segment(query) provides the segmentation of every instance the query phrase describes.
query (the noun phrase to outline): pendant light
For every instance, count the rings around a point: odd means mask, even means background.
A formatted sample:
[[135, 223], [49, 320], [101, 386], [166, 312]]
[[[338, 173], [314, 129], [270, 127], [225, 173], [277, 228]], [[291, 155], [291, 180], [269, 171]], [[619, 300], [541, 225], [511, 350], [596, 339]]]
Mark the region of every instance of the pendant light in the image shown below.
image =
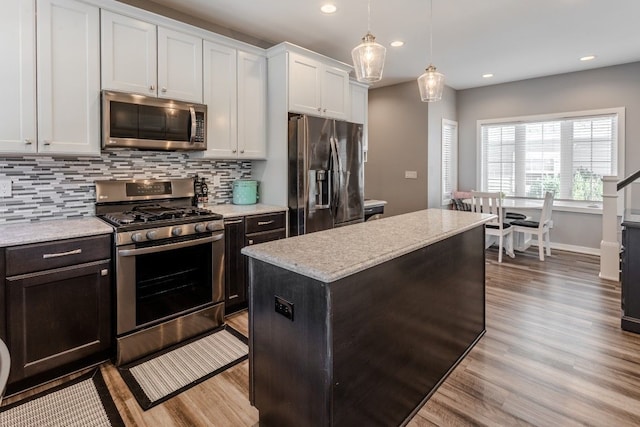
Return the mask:
[[[430, 64], [425, 71], [417, 80], [420, 92], [421, 100], [424, 102], [432, 102], [441, 100], [444, 86], [444, 75], [436, 71], [436, 67]], [[429, 14], [430, 42], [430, 59], [433, 60], [432, 37], [432, 0], [429, 0], [430, 9]]]
[[370, 0], [368, 2], [368, 29], [367, 33], [362, 39], [362, 43], [355, 47], [351, 52], [355, 71], [358, 82], [372, 83], [381, 80], [382, 76], [386, 51], [385, 47], [375, 42], [375, 37], [371, 34], [370, 27]]

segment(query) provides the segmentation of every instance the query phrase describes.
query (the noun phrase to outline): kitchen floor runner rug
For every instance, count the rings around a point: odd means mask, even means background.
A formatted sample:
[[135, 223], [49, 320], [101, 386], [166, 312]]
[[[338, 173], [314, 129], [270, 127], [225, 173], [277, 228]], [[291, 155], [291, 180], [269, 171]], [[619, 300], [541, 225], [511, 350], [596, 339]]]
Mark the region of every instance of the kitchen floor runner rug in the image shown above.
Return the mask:
[[120, 367], [119, 372], [141, 407], [146, 410], [243, 361], [248, 358], [248, 349], [247, 338], [226, 324], [220, 329], [210, 334], [191, 340], [127, 365]]
[[110, 427], [124, 427], [125, 425], [110, 395], [99, 369], [79, 377], [70, 382], [0, 408], [0, 426], [7, 427]]

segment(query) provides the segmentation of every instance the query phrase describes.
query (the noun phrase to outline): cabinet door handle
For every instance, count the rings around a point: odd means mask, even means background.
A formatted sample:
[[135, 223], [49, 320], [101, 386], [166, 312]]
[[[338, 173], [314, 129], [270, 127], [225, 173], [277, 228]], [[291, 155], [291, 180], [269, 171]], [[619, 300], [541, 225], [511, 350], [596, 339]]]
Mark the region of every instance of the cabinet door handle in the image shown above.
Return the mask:
[[100, 273], [102, 277], [103, 276], [107, 276], [109, 274], [109, 270], [107, 269], [102, 269]]
[[150, 85], [149, 88], [150, 91], [155, 91], [155, 87], [154, 85]]
[[33, 140], [31, 139], [25, 139], [25, 144], [27, 145], [31, 145], [33, 144]]
[[253, 239], [249, 239], [248, 241], [248, 245], [252, 245], [254, 243]]
[[317, 110], [319, 112], [321, 112], [321, 107], [318, 107]]
[[165, 87], [164, 87], [160, 90], [164, 93], [168, 92], [167, 91], [167, 88]]
[[51, 145], [51, 141], [49, 140], [44, 140], [43, 143], [43, 145], [47, 146]]
[[82, 253], [82, 249], [76, 249], [71, 251], [56, 253], [43, 254], [42, 257], [43, 259], [47, 259], [61, 257], [73, 255], [80, 254]]
[[258, 221], [258, 225], [260, 226], [264, 225], [268, 225], [273, 223], [276, 221], [274, 220], [270, 220], [268, 221]]
[[238, 150], [234, 149], [233, 148], [232, 153], [236, 153], [237, 151]]
[[246, 151], [243, 149], [239, 151], [241, 152], [240, 153], [242, 154]]
[[323, 111], [324, 112], [326, 113], [327, 109], [328, 108], [324, 108]]

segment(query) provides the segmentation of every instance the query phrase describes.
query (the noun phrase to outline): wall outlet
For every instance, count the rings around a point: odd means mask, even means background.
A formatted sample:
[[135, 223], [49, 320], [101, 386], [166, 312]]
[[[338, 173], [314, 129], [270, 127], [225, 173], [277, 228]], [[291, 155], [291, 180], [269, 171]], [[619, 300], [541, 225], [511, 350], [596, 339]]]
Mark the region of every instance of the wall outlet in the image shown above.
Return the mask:
[[213, 178], [213, 185], [216, 187], [220, 187], [221, 185], [221, 179], [219, 175], [214, 175]]
[[417, 179], [417, 171], [405, 171], [405, 178], [408, 179]]
[[2, 179], [4, 180], [0, 180], [0, 197], [12, 197], [12, 181], [9, 179]]

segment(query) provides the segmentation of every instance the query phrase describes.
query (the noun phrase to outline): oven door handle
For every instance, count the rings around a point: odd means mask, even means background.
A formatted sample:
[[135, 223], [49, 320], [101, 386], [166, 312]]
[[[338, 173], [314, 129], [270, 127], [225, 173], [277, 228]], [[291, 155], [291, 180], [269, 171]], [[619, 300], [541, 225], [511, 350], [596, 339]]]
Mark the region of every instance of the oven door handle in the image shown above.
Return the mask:
[[118, 251], [118, 255], [123, 257], [157, 253], [165, 251], [184, 248], [214, 242], [220, 240], [224, 237], [224, 233], [220, 233], [209, 237], [185, 241], [181, 242], [162, 245], [136, 249], [126, 249]]

